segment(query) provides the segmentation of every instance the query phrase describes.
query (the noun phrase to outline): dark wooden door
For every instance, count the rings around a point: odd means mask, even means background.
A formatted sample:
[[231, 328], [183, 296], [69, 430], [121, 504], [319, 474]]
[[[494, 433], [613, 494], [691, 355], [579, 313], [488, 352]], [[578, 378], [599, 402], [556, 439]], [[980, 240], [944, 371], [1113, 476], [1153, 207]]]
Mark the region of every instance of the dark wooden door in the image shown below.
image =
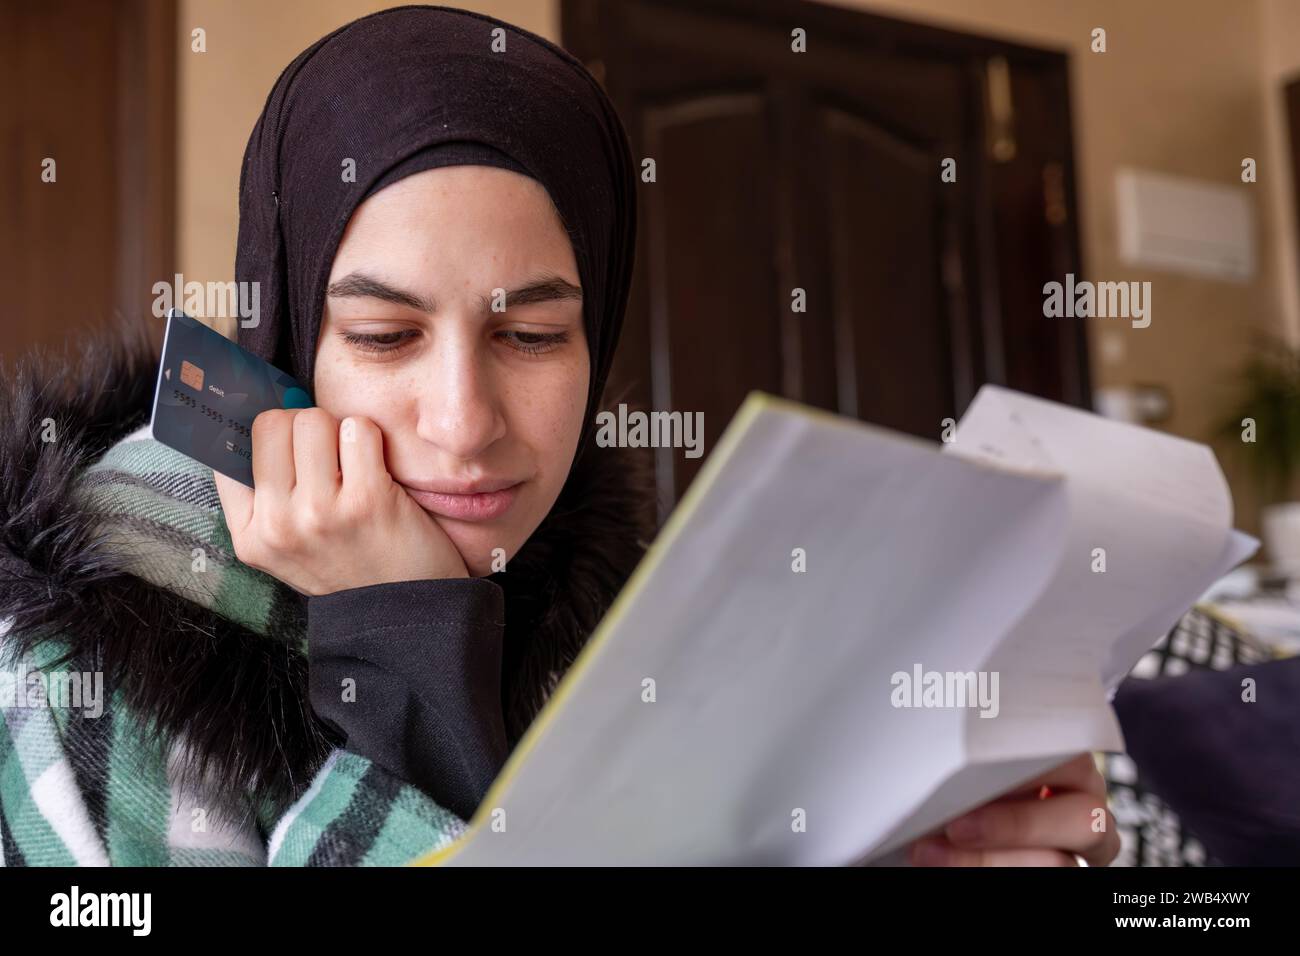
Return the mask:
[[[176, 10], [170, 0], [3, 0], [0, 4], [0, 179], [5, 185], [5, 212], [0, 218], [0, 282], [5, 304], [0, 319], [0, 359], [11, 361], [33, 346], [75, 344], [79, 332], [120, 316], [129, 321], [150, 321], [154, 282], [172, 280], [174, 221]], [[152, 320], [153, 338], [160, 342], [162, 323]]]
[[[958, 418], [981, 383], [994, 382], [1081, 406], [1090, 404], [1083, 327], [1077, 320], [1044, 319], [1042, 285], [1080, 269], [1074, 209], [1066, 56], [806, 2], [718, 0], [564, 0], [563, 41], [604, 83], [627, 125], [637, 160], [654, 159], [655, 182], [641, 182], [638, 260], [633, 296], [608, 398], [655, 409], [704, 413], [707, 448], [712, 447], [747, 392], [758, 388], [937, 441], [945, 417]], [[703, 462], [664, 448], [656, 452], [663, 517]], [[807, 53], [792, 50], [794, 28], [805, 30]], [[955, 162], [955, 183], [941, 176], [947, 160]]]

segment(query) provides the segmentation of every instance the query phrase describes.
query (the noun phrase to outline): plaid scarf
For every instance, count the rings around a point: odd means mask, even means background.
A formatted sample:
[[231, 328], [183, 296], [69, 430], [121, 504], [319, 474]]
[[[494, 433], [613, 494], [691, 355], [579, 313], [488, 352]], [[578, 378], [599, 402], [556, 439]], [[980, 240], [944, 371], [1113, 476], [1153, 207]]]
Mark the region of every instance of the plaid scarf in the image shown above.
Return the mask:
[[[416, 789], [357, 755], [336, 748], [328, 754], [303, 794], [286, 809], [268, 791], [249, 790], [243, 814], [213, 796], [212, 781], [194, 780], [183, 734], [167, 735], [131, 709], [121, 688], [109, 687], [107, 699], [94, 704], [95, 673], [56, 634], [38, 643], [27, 641], [13, 654], [9, 621], [0, 621], [0, 865], [402, 865], [452, 842], [465, 831], [466, 823]], [[297, 596], [280, 582], [236, 560], [210, 471], [155, 441], [142, 428], [115, 444], [82, 474], [73, 491], [78, 507], [96, 517], [102, 550], [129, 573], [305, 656], [305, 626]], [[232, 701], [232, 713], [246, 702]]]
[[76, 488], [75, 496], [83, 508], [99, 517], [105, 547], [117, 556], [122, 569], [244, 626], [256, 633], [306, 652], [305, 622], [296, 610], [297, 600], [290, 588], [268, 575], [237, 560], [210, 469], [151, 438], [146, 427], [122, 439], [84, 473]]

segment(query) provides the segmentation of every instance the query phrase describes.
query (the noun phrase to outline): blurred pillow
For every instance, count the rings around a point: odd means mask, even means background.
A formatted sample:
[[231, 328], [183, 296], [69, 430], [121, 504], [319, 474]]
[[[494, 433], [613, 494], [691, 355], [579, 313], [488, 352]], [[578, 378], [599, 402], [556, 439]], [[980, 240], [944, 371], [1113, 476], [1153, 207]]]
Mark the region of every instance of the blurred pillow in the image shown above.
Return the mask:
[[[1236, 666], [1226, 670], [1197, 669], [1182, 675], [1124, 681], [1113, 700], [1129, 753], [1136, 764], [1144, 787], [1163, 798], [1214, 857], [1226, 865], [1300, 865], [1300, 657]], [[1253, 701], [1248, 699], [1246, 680], [1253, 680]]]

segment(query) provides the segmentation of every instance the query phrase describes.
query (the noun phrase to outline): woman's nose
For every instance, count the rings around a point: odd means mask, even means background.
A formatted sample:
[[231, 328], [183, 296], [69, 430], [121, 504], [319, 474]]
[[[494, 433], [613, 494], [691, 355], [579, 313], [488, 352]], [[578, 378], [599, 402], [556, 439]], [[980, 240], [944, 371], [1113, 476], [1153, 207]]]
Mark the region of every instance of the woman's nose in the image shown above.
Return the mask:
[[463, 461], [469, 461], [481, 455], [507, 431], [499, 393], [492, 373], [473, 342], [440, 342], [427, 378], [422, 384], [417, 434], [449, 455]]

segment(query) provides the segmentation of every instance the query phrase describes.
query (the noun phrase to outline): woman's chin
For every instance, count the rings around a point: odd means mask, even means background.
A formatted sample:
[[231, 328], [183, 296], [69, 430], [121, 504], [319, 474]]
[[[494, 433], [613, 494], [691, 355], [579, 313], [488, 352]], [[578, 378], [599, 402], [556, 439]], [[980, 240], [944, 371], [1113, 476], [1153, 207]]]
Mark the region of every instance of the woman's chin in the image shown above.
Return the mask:
[[508, 559], [516, 553], [517, 543], [513, 534], [505, 535], [494, 533], [486, 528], [475, 528], [455, 527], [456, 522], [435, 519], [447, 534], [464, 561], [469, 575], [476, 577], [483, 577], [505, 569]]
[[518, 507], [533, 504], [527, 500], [514, 502], [518, 511], [490, 521], [463, 521], [432, 513], [435, 521], [448, 537], [463, 559], [470, 574], [476, 578], [507, 570], [506, 563], [516, 555], [539, 526], [545, 514], [537, 515], [535, 507]]

